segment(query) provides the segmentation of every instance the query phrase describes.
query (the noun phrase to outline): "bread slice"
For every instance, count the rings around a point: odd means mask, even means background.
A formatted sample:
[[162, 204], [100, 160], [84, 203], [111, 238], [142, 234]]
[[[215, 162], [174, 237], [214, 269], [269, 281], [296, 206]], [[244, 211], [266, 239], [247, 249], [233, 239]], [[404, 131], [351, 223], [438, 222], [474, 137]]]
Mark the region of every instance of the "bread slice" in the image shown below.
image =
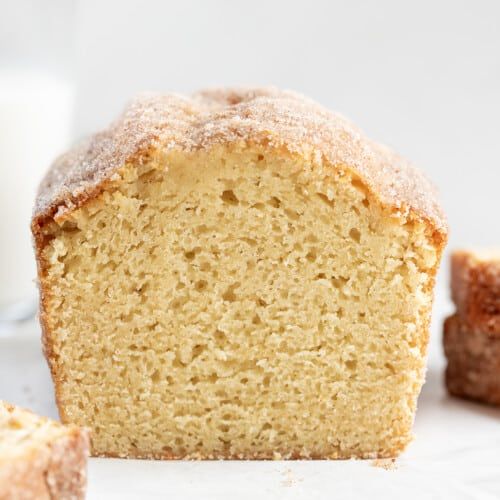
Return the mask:
[[272, 89], [212, 90], [187, 97], [171, 94], [147, 94], [135, 99], [116, 123], [58, 160], [43, 180], [32, 223], [38, 263], [45, 350], [52, 373], [62, 420], [92, 428], [94, 455], [159, 458], [320, 458], [385, 457], [397, 455], [409, 443], [417, 398], [423, 381], [434, 280], [446, 238], [446, 224], [432, 186], [420, 173], [393, 152], [368, 140], [347, 120], [294, 93]]
[[456, 250], [451, 257], [451, 281], [452, 297], [458, 312], [445, 320], [443, 342], [448, 364], [446, 371], [446, 384], [449, 392], [454, 395], [468, 398], [496, 405], [500, 405], [500, 250], [494, 249]]
[[453, 395], [475, 400], [494, 405], [500, 405], [500, 335], [489, 332], [482, 332], [470, 327], [456, 314], [446, 319], [444, 326], [444, 349], [448, 361], [445, 380], [449, 392]]
[[51, 499], [66, 500], [81, 499], [85, 497], [86, 477], [86, 465], [89, 448], [88, 432], [75, 426], [64, 426], [47, 418], [38, 416], [31, 412], [0, 401], [0, 499], [5, 500], [33, 499], [40, 500]]
[[500, 249], [484, 249], [480, 250], [460, 250], [453, 253], [451, 259], [451, 278], [452, 298], [456, 305], [458, 314], [467, 325], [469, 330], [480, 334], [489, 333], [500, 334]]

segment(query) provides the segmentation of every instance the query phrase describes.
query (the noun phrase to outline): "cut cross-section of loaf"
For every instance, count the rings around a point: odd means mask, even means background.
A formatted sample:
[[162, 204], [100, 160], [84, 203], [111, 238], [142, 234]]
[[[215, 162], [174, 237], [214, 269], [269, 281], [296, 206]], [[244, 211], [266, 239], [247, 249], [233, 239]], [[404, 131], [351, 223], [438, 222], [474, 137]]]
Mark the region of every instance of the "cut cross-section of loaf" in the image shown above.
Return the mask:
[[65, 500], [84, 499], [86, 482], [86, 465], [89, 449], [88, 432], [75, 426], [64, 426], [47, 418], [38, 416], [31, 412], [0, 401], [0, 499], [5, 500], [48, 500], [52, 499]]
[[329, 458], [394, 456], [410, 441], [416, 402], [423, 380], [434, 279], [446, 237], [446, 224], [432, 186], [418, 171], [386, 148], [369, 141], [347, 120], [296, 94], [272, 89], [206, 91], [192, 96], [146, 94], [136, 98], [116, 123], [58, 160], [46, 176], [39, 194], [32, 223], [38, 263], [45, 350], [53, 375], [61, 420], [91, 427], [94, 455], [170, 458]]

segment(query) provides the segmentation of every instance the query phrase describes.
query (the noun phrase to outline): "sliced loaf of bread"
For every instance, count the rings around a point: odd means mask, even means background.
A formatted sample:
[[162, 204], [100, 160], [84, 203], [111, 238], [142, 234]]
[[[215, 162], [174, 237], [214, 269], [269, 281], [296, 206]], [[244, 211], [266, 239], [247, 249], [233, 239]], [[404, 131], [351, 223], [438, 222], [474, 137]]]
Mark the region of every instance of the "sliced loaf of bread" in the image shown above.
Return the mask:
[[94, 455], [166, 458], [334, 458], [395, 456], [409, 443], [418, 395], [423, 382], [434, 281], [447, 233], [446, 222], [432, 185], [420, 172], [392, 151], [368, 139], [348, 120], [295, 93], [271, 88], [213, 90], [186, 97], [175, 94], [145, 94], [133, 101], [117, 122], [57, 160], [42, 183], [33, 219], [41, 292], [41, 315], [46, 355], [50, 365], [62, 421], [91, 427]]

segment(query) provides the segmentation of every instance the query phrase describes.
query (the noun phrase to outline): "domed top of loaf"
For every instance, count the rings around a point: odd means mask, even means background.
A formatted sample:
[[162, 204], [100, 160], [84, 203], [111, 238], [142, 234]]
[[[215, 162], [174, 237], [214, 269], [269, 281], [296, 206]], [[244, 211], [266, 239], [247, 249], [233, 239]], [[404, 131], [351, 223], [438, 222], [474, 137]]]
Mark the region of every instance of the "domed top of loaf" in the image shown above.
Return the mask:
[[361, 131], [345, 118], [322, 107], [313, 101], [294, 92], [271, 88], [206, 89], [189, 97], [173, 93], [147, 93], [137, 96], [127, 107], [121, 117], [106, 130], [94, 135], [56, 160], [41, 183], [34, 211], [34, 225], [40, 226], [46, 218], [78, 207], [101, 191], [106, 181], [112, 179], [117, 170], [127, 162], [139, 161], [154, 148], [178, 149], [187, 151], [240, 141], [286, 148], [289, 152], [301, 155], [326, 169], [336, 166], [351, 170], [383, 204], [401, 214], [411, 212], [428, 223], [438, 240], [445, 240], [447, 231], [446, 220], [438, 200], [435, 188], [421, 172], [391, 150], [366, 138]]

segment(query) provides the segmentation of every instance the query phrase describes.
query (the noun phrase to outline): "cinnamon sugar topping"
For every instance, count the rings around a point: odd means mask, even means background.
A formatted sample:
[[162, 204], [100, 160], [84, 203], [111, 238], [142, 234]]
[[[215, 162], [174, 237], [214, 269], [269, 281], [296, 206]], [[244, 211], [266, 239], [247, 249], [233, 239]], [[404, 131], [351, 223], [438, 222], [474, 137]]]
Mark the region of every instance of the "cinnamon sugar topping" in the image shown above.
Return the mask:
[[446, 235], [446, 221], [438, 202], [435, 189], [424, 175], [399, 156], [388, 149], [369, 140], [356, 127], [343, 117], [327, 110], [297, 93], [270, 88], [250, 89], [222, 89], [202, 91], [190, 97], [174, 94], [147, 93], [139, 95], [128, 106], [121, 117], [106, 130], [93, 136], [56, 160], [41, 184], [34, 211], [34, 218], [39, 221], [54, 214], [61, 207], [72, 209], [89, 197], [125, 163], [134, 159], [140, 162], [143, 154], [153, 148], [178, 149], [188, 151], [236, 141], [261, 142], [277, 147], [285, 147], [291, 152], [330, 166], [342, 166], [351, 169], [387, 205], [399, 211], [413, 210], [421, 217], [429, 221], [438, 233]]

